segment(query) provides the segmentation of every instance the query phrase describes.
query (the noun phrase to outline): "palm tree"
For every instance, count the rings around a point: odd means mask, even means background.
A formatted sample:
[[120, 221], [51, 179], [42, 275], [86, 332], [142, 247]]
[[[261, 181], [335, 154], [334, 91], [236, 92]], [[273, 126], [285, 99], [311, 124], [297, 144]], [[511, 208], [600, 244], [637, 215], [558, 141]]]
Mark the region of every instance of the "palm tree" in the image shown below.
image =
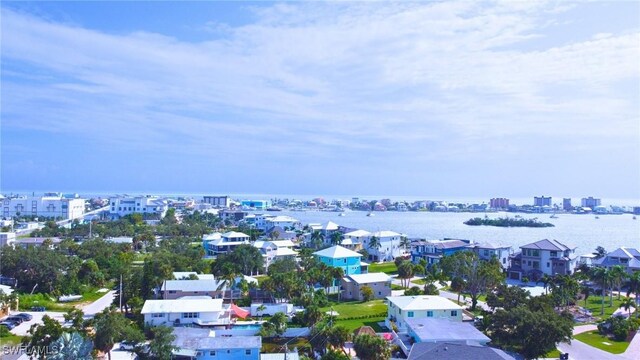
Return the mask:
[[259, 315], [262, 320], [263, 314], [263, 313], [266, 309], [266, 306], [264, 304], [260, 304], [262, 305], [258, 306], [256, 310], [260, 315]]
[[549, 285], [552, 281], [552, 279], [546, 274], [544, 274], [539, 281], [540, 282], [542, 282], [545, 291], [545, 295], [548, 293], [548, 289]]
[[341, 232], [337, 231], [336, 231], [331, 234], [330, 238], [332, 245], [340, 245], [343, 239], [343, 235]]
[[[611, 282], [612, 290], [614, 286], [618, 291], [618, 300], [620, 300], [620, 287], [626, 278], [627, 274], [623, 267], [620, 265], [615, 265], [610, 269], [612, 284]], [[611, 292], [611, 299], [612, 300], [613, 295]], [[612, 301], [611, 302], [611, 306], [612, 305]]]
[[601, 288], [602, 292], [601, 311], [600, 315], [604, 315], [604, 304], [606, 293], [606, 288], [609, 282], [610, 276], [609, 272], [606, 268], [600, 267], [596, 267], [592, 269], [591, 274], [590, 274], [593, 281], [597, 283]]
[[631, 309], [635, 307], [635, 300], [629, 297], [625, 297], [623, 301], [621, 302], [620, 306], [626, 310], [628, 311], [629, 317], [630, 319], [631, 317]]
[[584, 296], [585, 308], [587, 307], [587, 300], [589, 296], [591, 293], [591, 288], [588, 286], [582, 286], [580, 291], [583, 296]]
[[324, 242], [324, 234], [321, 232], [317, 230], [315, 230], [311, 235], [311, 241], [314, 246], [317, 249], [321, 247]]
[[375, 249], [375, 250], [379, 249], [382, 245], [379, 238], [375, 236], [371, 236], [369, 240], [368, 247], [370, 249]]
[[410, 247], [411, 243], [411, 242], [408, 237], [403, 235], [402, 237], [401, 235], [400, 246], [406, 250]]
[[[632, 294], [635, 294], [635, 298], [636, 302], [637, 303], [640, 298], [640, 271], [637, 271], [630, 275], [629, 278], [627, 295], [628, 297]], [[636, 311], [636, 318], [640, 317], [640, 311]]]

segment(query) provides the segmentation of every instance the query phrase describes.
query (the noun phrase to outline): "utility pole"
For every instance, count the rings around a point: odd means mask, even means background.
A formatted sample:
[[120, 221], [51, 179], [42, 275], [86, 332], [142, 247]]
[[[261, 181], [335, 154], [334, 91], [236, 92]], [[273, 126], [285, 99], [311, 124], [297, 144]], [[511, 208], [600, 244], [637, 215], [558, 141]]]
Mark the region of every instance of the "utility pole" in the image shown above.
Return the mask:
[[119, 303], [120, 311], [122, 311], [122, 273], [120, 277], [119, 295]]

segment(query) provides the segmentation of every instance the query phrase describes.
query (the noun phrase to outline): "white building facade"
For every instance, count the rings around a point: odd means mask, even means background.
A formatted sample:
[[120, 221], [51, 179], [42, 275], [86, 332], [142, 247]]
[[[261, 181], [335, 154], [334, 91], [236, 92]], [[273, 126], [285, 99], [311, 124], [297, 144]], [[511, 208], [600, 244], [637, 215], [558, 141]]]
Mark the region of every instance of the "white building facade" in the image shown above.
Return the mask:
[[156, 197], [149, 197], [140, 196], [136, 197], [118, 197], [110, 198], [109, 213], [112, 218], [118, 218], [135, 213], [144, 214], [150, 214], [158, 216], [160, 218], [164, 217], [169, 207], [167, 201]]
[[13, 217], [18, 215], [27, 216], [32, 216], [58, 218], [65, 219], [74, 219], [82, 217], [85, 211], [85, 200], [80, 198], [72, 197], [66, 197], [59, 193], [47, 193], [42, 196], [31, 196], [11, 198], [2, 198], [2, 216], [6, 218]]

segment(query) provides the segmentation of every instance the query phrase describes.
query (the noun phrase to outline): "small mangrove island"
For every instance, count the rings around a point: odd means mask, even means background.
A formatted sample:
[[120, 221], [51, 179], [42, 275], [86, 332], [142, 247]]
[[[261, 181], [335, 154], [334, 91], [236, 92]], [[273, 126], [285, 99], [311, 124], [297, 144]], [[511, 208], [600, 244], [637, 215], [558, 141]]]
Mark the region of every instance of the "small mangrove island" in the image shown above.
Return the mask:
[[541, 222], [536, 219], [512, 218], [505, 217], [505, 218], [492, 219], [486, 218], [482, 219], [482, 218], [477, 217], [468, 220], [463, 223], [471, 226], [476, 226], [483, 225], [487, 226], [508, 227], [554, 227], [554, 224], [550, 223], [545, 223]]

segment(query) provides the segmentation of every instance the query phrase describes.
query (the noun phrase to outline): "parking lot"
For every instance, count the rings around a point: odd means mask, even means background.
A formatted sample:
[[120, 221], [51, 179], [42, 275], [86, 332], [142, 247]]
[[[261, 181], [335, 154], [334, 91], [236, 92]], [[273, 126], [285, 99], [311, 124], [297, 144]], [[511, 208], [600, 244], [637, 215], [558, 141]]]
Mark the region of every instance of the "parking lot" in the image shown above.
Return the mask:
[[11, 316], [15, 315], [19, 313], [25, 313], [29, 314], [33, 316], [32, 320], [24, 322], [19, 325], [9, 332], [21, 336], [27, 335], [28, 331], [33, 324], [42, 324], [42, 318], [46, 315], [60, 322], [60, 323], [64, 323], [64, 313], [60, 312], [52, 312], [48, 311], [42, 312], [20, 311], [12, 311]]

